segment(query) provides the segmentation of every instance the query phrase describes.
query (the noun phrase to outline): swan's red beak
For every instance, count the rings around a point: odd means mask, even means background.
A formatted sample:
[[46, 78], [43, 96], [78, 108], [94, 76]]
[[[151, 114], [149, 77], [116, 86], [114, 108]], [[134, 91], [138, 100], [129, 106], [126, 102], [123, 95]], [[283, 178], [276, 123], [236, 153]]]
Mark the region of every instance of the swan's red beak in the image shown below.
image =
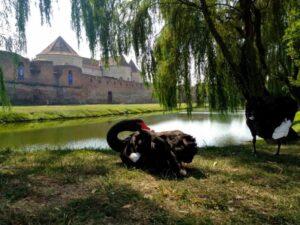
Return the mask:
[[141, 125], [141, 129], [144, 130], [150, 130], [148, 131], [152, 130], [143, 122], [141, 122], [140, 125]]

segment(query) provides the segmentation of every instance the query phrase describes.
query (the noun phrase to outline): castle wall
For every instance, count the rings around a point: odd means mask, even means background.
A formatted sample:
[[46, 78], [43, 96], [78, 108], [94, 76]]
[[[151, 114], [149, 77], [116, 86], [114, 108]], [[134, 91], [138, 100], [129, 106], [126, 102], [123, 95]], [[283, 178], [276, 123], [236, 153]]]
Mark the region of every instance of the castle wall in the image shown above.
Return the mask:
[[5, 73], [5, 78], [9, 80], [14, 80], [16, 77], [16, 68], [15, 63], [18, 63], [18, 61], [22, 62], [25, 66], [26, 64], [29, 71], [29, 60], [27, 59], [12, 53], [0, 51], [0, 64], [2, 68]]
[[142, 83], [143, 82], [141, 77], [140, 73], [138, 73], [132, 72], [132, 81], [139, 82], [137, 83]]
[[52, 61], [54, 65], [71, 65], [76, 66], [80, 68], [82, 68], [82, 58], [78, 56], [69, 55], [57, 54], [40, 54], [39, 56], [38, 54], [36, 60], [43, 61]]
[[83, 57], [82, 60], [83, 68], [82, 66], [82, 71], [85, 75], [86, 74], [97, 76], [103, 76], [102, 71], [100, 67], [100, 63], [99, 61]]
[[[49, 61], [33, 61], [28, 64], [25, 65], [26, 71], [25, 70], [24, 81], [26, 83], [37, 83], [49, 85], [53, 85], [54, 84], [54, 80], [53, 73], [54, 73], [53, 68], [53, 63]], [[16, 70], [17, 72], [17, 67]]]
[[122, 79], [128, 81], [132, 81], [131, 72], [131, 71], [130, 67], [120, 66], [111, 66], [108, 68], [104, 68], [104, 73], [103, 71], [104, 76], [111, 77], [118, 79]]
[[130, 82], [122, 80], [114, 79], [106, 77], [95, 77], [87, 75], [82, 76], [82, 82], [84, 87], [91, 87], [85, 91], [87, 91], [87, 102], [94, 102], [95, 100], [99, 102], [104, 103], [108, 102], [108, 93], [111, 92], [112, 94], [112, 103], [139, 103], [152, 102], [151, 95], [151, 90], [146, 89], [143, 84], [140, 83]]
[[95, 76], [102, 76], [102, 70], [101, 72], [100, 67], [98, 68], [93, 67], [89, 67], [84, 65], [82, 69], [82, 72], [85, 74], [87, 74]]
[[[96, 76], [83, 73], [80, 67], [69, 65], [63, 65], [57, 66], [48, 61], [40, 61], [36, 60], [31, 62], [28, 59], [20, 57], [20, 61], [24, 67], [24, 79], [19, 80], [17, 74], [18, 66], [13, 61], [10, 53], [0, 52], [0, 64], [4, 72], [4, 77], [8, 93], [13, 104], [29, 105], [34, 104], [85, 104], [108, 103], [146, 103], [153, 102], [151, 95], [151, 90], [145, 88], [143, 84], [104, 76]], [[68, 75], [71, 71], [73, 83], [69, 84]], [[124, 71], [128, 74], [126, 70]]]

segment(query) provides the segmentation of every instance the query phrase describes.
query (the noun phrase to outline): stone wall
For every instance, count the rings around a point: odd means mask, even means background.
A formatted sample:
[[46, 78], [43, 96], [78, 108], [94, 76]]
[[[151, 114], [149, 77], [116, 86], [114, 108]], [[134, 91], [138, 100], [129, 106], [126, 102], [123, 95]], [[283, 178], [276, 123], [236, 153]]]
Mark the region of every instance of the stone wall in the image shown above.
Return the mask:
[[84, 65], [82, 69], [82, 72], [85, 74], [89, 74], [95, 76], [102, 76], [103, 74], [103, 73], [100, 69], [100, 67], [96, 68], [95, 67], [87, 66]]
[[138, 73], [132, 72], [132, 81], [133, 81], [141, 83], [143, 82], [142, 79], [142, 78], [140, 74], [141, 73]]
[[111, 77], [118, 79], [122, 79], [128, 81], [132, 81], [131, 70], [131, 68], [126, 66], [118, 66], [114, 65], [107, 68], [104, 68], [104, 73], [103, 71], [104, 76]]
[[59, 54], [39, 54], [41, 55], [37, 55], [36, 60], [41, 61], [52, 61], [54, 65], [62, 65], [62, 61], [64, 65], [71, 65], [76, 66], [80, 68], [82, 68], [82, 57], [78, 56], [67, 55]]
[[[143, 83], [134, 82], [103, 76], [96, 76], [83, 73], [80, 67], [69, 65], [65, 65], [55, 66], [51, 61], [39, 61], [37, 60], [30, 62], [27, 58], [19, 57], [19, 64], [15, 63], [11, 53], [4, 52], [0, 52], [0, 64], [4, 72], [4, 76], [8, 93], [13, 104], [29, 105], [34, 104], [85, 104], [108, 103], [148, 103], [153, 102], [151, 90], [144, 87]], [[18, 66], [21, 62], [24, 67], [24, 79], [19, 80], [17, 74]], [[68, 75], [70, 70], [74, 79], [71, 85], [68, 81]]]

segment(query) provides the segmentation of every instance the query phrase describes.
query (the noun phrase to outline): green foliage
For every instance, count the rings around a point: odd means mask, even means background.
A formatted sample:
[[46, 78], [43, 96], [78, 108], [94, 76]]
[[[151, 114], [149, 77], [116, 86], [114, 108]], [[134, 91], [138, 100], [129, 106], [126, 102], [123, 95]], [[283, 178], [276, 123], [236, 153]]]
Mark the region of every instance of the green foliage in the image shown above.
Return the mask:
[[26, 48], [26, 42], [25, 29], [26, 23], [28, 19], [29, 11], [29, 4], [30, 4], [29, 0], [17, 0], [15, 6], [15, 11], [17, 23], [17, 27], [20, 37], [19, 41], [23, 47], [24, 48]]
[[[193, 98], [192, 92], [195, 83], [202, 83], [210, 108], [222, 111], [233, 110], [242, 104], [243, 97], [258, 96], [268, 92], [277, 95], [291, 94], [291, 79], [296, 82], [299, 71], [299, 23], [299, 0], [290, 0], [266, 1], [262, 0], [252, 1], [240, 0], [236, 1], [208, 0], [101, 0], [71, 0], [72, 10], [72, 25], [77, 35], [79, 44], [84, 27], [91, 51], [94, 55], [96, 49], [100, 47], [102, 57], [108, 62], [109, 57], [118, 58], [121, 54], [127, 53], [133, 48], [141, 64], [142, 72], [145, 82], [152, 83], [157, 99], [168, 109], [172, 109], [181, 101], [187, 102], [189, 112], [192, 107]], [[19, 34], [24, 48], [25, 42], [25, 28], [29, 13], [30, 0], [6, 0], [15, 10]], [[41, 15], [41, 20], [50, 23], [51, 7], [52, 0], [39, 0]]]
[[[178, 101], [184, 100], [188, 106], [188, 111], [191, 111], [192, 107], [192, 96], [191, 92], [192, 74], [192, 58], [195, 62], [195, 69], [198, 73], [198, 77], [200, 77], [200, 70], [201, 63], [205, 61], [206, 42], [205, 38], [208, 34], [208, 32], [200, 22], [199, 14], [195, 11], [192, 11], [187, 7], [183, 5], [176, 5], [173, 7], [161, 7], [161, 13], [165, 24], [161, 32], [154, 45], [154, 57], [155, 65], [152, 75], [155, 90], [158, 95], [160, 101], [168, 108], [173, 108], [177, 105]], [[190, 32], [192, 35], [186, 38], [186, 34]], [[177, 20], [177, 18], [182, 18], [181, 20]], [[166, 1], [162, 3], [169, 3]], [[150, 60], [154, 61], [151, 57]]]
[[[300, 9], [300, 2], [298, 5], [298, 11], [297, 8], [292, 8], [289, 12], [288, 20], [289, 24], [289, 25], [285, 31], [285, 34], [284, 39], [287, 45], [287, 51], [288, 55], [292, 58], [295, 67], [300, 68], [300, 12], [299, 7]], [[300, 71], [298, 68], [298, 73], [294, 75], [294, 79], [299, 80], [300, 80]]]
[[148, 37], [152, 32], [152, 19], [150, 13], [149, 14], [149, 9], [151, 1], [145, 1], [143, 2], [142, 2], [140, 7], [137, 8], [136, 14], [133, 20], [132, 25], [132, 37], [133, 47], [137, 56], [141, 55], [140, 54], [140, 50], [144, 54], [147, 50], [147, 44]]
[[48, 23], [50, 26], [51, 14], [52, 4], [52, 0], [39, 0], [39, 6], [41, 17], [41, 23], [44, 24], [44, 22]]
[[205, 83], [201, 81], [200, 81], [196, 84], [195, 91], [196, 99], [196, 103], [197, 107], [203, 107], [207, 105], [205, 104], [209, 103], [207, 101], [207, 93]]
[[72, 26], [76, 33], [79, 41], [81, 38], [82, 25], [85, 29], [87, 38], [89, 42], [89, 46], [92, 53], [94, 55], [97, 46], [100, 46], [101, 53], [107, 63], [110, 56], [114, 57], [116, 59], [122, 53], [126, 53], [128, 49], [127, 37], [126, 33], [128, 24], [124, 23], [121, 23], [122, 19], [119, 14], [121, 10], [118, 5], [119, 1], [115, 0], [112, 1], [108, 0], [72, 0], [72, 12], [71, 16], [72, 20]]
[[155, 56], [157, 60], [157, 64], [155, 68], [155, 74], [153, 77], [153, 85], [157, 96], [159, 100], [167, 109], [171, 109], [176, 107], [177, 103], [178, 89], [177, 89], [179, 81], [178, 68], [180, 66], [178, 50], [174, 44], [174, 37], [170, 30], [164, 28], [163, 33], [158, 39], [155, 51]]
[[[16, 19], [16, 24], [17, 30], [19, 34], [19, 42], [21, 46], [21, 48], [26, 49], [26, 25], [30, 11], [30, 6], [31, 0], [11, 0], [6, 3], [6, 4], [10, 4], [11, 8], [13, 8]], [[51, 4], [53, 0], [39, 0], [39, 6], [41, 17], [41, 22], [43, 25], [44, 21], [49, 24], [50, 24], [51, 14], [51, 9], [52, 5]]]
[[[5, 49], [11, 52], [16, 52], [26, 50], [26, 25], [30, 12], [30, 6], [31, 0], [2, 0], [0, 10], [0, 26], [6, 30], [10, 30], [13, 32], [6, 34], [8, 33], [0, 33], [0, 47]], [[41, 23], [44, 24], [44, 22], [50, 24], [51, 16], [51, 9], [53, 0], [39, 0], [39, 6], [41, 17]], [[0, 67], [1, 72], [0, 75], [0, 102], [6, 109], [6, 106], [10, 106], [10, 102], [7, 95], [4, 81], [3, 72]], [[15, 34], [10, 26], [11, 26], [10, 22], [14, 20], [10, 19], [13, 14], [15, 16], [16, 24], [15, 23], [17, 34]], [[18, 57], [14, 54], [13, 59], [16, 64], [18, 63]]]
[[230, 76], [230, 71], [226, 62], [223, 56], [218, 48], [216, 49], [210, 48], [214, 45], [208, 45], [207, 50], [208, 62], [205, 77], [207, 86], [207, 90], [208, 100], [210, 110], [215, 110], [223, 112], [229, 111], [235, 111], [237, 107], [243, 105], [244, 99], [240, 91], [238, 90], [237, 85], [233, 85], [232, 80]]
[[0, 68], [0, 102], [2, 105], [4, 110], [9, 109], [10, 109], [10, 103], [9, 98], [7, 94], [5, 86], [4, 76], [1, 66]]

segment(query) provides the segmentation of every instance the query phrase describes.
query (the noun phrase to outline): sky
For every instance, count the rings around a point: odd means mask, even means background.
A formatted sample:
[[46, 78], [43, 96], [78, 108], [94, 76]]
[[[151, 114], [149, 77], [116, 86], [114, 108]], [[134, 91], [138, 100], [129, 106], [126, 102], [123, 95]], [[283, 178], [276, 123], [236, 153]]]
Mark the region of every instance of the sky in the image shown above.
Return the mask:
[[[32, 0], [30, 7], [30, 15], [26, 27], [27, 47], [27, 51], [19, 53], [21, 55], [29, 59], [33, 59], [48, 46], [58, 37], [61, 36], [80, 56], [84, 57], [91, 58], [91, 54], [86, 39], [84, 28], [82, 28], [82, 38], [80, 42], [80, 47], [78, 44], [76, 34], [71, 27], [71, 4], [70, 0], [61, 0], [53, 1], [52, 10], [51, 22], [51, 26], [47, 25], [48, 24], [41, 25], [41, 20], [40, 13], [38, 5], [35, 0]], [[128, 62], [131, 58], [138, 66], [133, 50], [125, 58]], [[156, 28], [156, 32], [159, 33], [163, 25], [164, 24], [158, 24]], [[11, 21], [12, 27], [16, 22], [12, 15]], [[95, 56], [96, 60], [100, 58], [100, 53], [96, 52]], [[2, 30], [0, 26], [0, 32], [11, 32], [11, 31], [3, 29]], [[2, 0], [0, 0], [0, 9], [3, 5]], [[195, 83], [195, 79], [193, 78], [191, 83]]]
[[86, 57], [91, 57], [91, 56], [84, 32], [83, 35], [83, 39], [80, 43], [80, 47], [78, 49], [77, 38], [75, 33], [71, 27], [71, 5], [70, 0], [60, 0], [56, 3], [54, 0], [52, 12], [51, 26], [47, 25], [48, 24], [41, 25], [41, 22], [39, 8], [35, 4], [31, 4], [31, 8], [30, 15], [26, 28], [27, 44], [27, 53], [21, 54], [31, 59], [35, 57], [39, 53], [43, 50], [59, 36], [62, 36], [71, 47], [80, 55]]
[[[52, 8], [51, 25], [50, 27], [48, 24], [41, 25], [41, 20], [39, 8], [35, 1], [31, 1], [30, 10], [30, 15], [26, 26], [27, 48], [27, 52], [20, 52], [21, 55], [30, 59], [34, 59], [36, 55], [40, 53], [58, 37], [61, 36], [79, 55], [84, 57], [91, 58], [91, 54], [86, 39], [84, 28], [82, 34], [82, 38], [80, 42], [80, 46], [78, 48], [78, 44], [76, 34], [71, 27], [71, 5], [70, 0], [58, 0], [53, 2]], [[127, 61], [131, 58], [136, 61], [134, 56], [135, 55], [131, 53], [129, 57], [125, 57]], [[15, 21], [12, 15], [10, 22], [13, 28]], [[95, 56], [96, 60], [100, 58], [100, 53], [96, 52]], [[3, 32], [11, 32], [10, 30]], [[1, 0], [0, 1], [0, 8], [1, 6]]]

